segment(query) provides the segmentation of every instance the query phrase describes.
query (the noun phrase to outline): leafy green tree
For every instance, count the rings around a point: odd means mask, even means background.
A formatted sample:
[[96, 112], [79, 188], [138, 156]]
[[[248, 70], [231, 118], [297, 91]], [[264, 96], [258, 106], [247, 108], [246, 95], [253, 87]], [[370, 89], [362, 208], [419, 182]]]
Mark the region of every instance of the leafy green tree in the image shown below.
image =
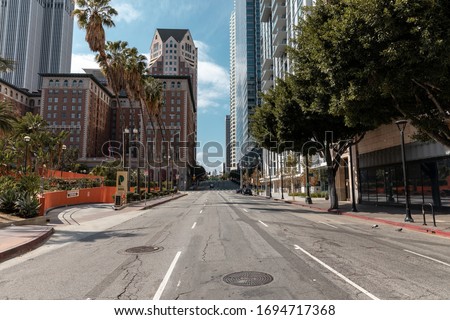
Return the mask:
[[[278, 78], [276, 87], [263, 96], [263, 106], [257, 109], [252, 119], [251, 131], [252, 135], [262, 146], [278, 153], [288, 150], [299, 152], [303, 155], [318, 153], [326, 160], [327, 164], [330, 201], [330, 209], [338, 209], [338, 201], [335, 180], [336, 173], [341, 163], [341, 157], [351, 143], [350, 139], [356, 138], [360, 141], [368, 127], [363, 126], [353, 127], [347, 127], [343, 117], [330, 115], [328, 111], [330, 96], [326, 91], [318, 91], [317, 79], [314, 79], [308, 75], [309, 71], [314, 74], [315, 70], [299, 70], [296, 74], [287, 77], [285, 81]], [[269, 133], [274, 134], [275, 138], [264, 136], [265, 131], [254, 128], [259, 123], [273, 124]]]
[[[299, 31], [295, 46], [289, 53], [299, 63], [304, 63], [306, 54], [310, 63], [305, 67], [298, 65], [298, 69], [306, 69], [305, 73], [317, 81], [316, 91], [330, 96], [328, 113], [343, 117], [347, 126], [354, 127], [362, 124], [375, 127], [401, 117], [409, 119], [422, 137], [426, 136], [450, 147], [450, 93], [448, 89], [450, 81], [450, 2], [446, 0], [399, 1], [381, 0], [335, 0], [333, 1], [318, 1], [307, 19], [299, 24]], [[320, 107], [315, 99], [311, 107]]]

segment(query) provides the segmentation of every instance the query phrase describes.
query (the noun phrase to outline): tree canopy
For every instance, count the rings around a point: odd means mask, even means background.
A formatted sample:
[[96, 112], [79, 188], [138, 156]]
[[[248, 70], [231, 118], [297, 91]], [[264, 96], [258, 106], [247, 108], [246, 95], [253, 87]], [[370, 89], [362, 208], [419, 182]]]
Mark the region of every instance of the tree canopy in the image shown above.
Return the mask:
[[323, 93], [330, 100], [326, 106], [328, 113], [343, 117], [347, 126], [352, 127], [358, 126], [375, 127], [399, 117], [408, 119], [419, 132], [445, 145], [450, 147], [450, 71], [450, 2], [445, 0], [335, 0], [333, 1], [318, 1], [308, 17], [299, 24], [295, 46], [288, 51], [296, 65], [296, 76], [299, 72], [304, 79], [307, 75], [318, 84], [312, 88], [315, 92], [311, 108], [321, 110]]

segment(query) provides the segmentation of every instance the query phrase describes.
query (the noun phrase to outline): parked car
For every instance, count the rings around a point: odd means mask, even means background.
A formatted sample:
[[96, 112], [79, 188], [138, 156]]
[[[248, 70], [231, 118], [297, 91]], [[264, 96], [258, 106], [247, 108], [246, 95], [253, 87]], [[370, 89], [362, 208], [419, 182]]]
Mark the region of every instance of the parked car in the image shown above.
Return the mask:
[[246, 188], [243, 192], [244, 195], [252, 195], [252, 190], [250, 188]]
[[237, 188], [236, 193], [242, 193], [242, 189], [238, 189]]

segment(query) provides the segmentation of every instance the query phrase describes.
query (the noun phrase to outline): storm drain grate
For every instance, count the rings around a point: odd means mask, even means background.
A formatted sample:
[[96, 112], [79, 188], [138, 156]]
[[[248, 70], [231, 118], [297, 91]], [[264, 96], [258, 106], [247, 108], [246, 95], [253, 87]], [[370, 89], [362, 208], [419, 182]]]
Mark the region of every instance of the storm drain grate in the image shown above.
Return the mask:
[[261, 272], [251, 271], [241, 271], [243, 272], [238, 272], [230, 274], [224, 276], [223, 281], [229, 284], [239, 286], [259, 286], [267, 284], [273, 281], [273, 277], [269, 274]]
[[140, 246], [131, 248], [125, 250], [125, 253], [134, 254], [151, 253], [158, 252], [163, 250], [163, 247], [153, 246]]

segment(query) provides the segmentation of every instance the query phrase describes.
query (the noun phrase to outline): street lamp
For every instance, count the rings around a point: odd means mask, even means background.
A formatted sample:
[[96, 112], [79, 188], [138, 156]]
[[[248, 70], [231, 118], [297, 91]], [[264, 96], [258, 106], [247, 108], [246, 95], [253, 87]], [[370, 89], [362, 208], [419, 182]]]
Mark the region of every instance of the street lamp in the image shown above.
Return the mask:
[[281, 199], [284, 199], [284, 194], [283, 187], [284, 189], [283, 180], [283, 154], [281, 154], [281, 162], [280, 164], [281, 168], [280, 166], [281, 171], [280, 172], [281, 188]]
[[67, 146], [63, 144], [61, 148], [62, 149], [61, 160], [60, 170], [63, 171], [64, 163], [64, 154], [67, 148]]
[[126, 151], [125, 142], [125, 134], [129, 134], [129, 132], [130, 132], [128, 128], [125, 128], [122, 134], [122, 147], [123, 155], [122, 153], [123, 159], [123, 168], [125, 168], [126, 162], [126, 156], [125, 149]]
[[272, 165], [273, 167], [272, 154], [270, 150], [269, 153], [269, 163], [268, 161], [269, 167], [269, 198], [272, 198], [272, 177], [271, 179], [272, 173]]
[[24, 136], [25, 145], [25, 149], [24, 164], [24, 172], [26, 175], [27, 168], [27, 164], [28, 148], [28, 143], [30, 142], [31, 138], [28, 136]]
[[[140, 196], [140, 152], [137, 152], [136, 150], [137, 164], [137, 192]], [[136, 143], [138, 140], [138, 132], [139, 132], [137, 128], [135, 128], [133, 129], [134, 139], [135, 143], [134, 144], [136, 149], [136, 145], [139, 145]]]
[[407, 178], [406, 158], [405, 154], [404, 137], [404, 131], [406, 127], [407, 123], [407, 120], [400, 120], [395, 122], [400, 132], [401, 138], [401, 148], [402, 158], [403, 174], [404, 190], [406, 201], [406, 206], [405, 208], [406, 212], [404, 220], [406, 222], [414, 222], [414, 221], [411, 215], [410, 206], [409, 201], [410, 203], [410, 198], [409, 194]]
[[306, 191], [307, 197], [306, 195], [305, 202], [308, 204], [312, 204], [312, 200], [310, 194], [309, 174], [309, 154], [307, 153], [305, 157], [306, 175], [306, 180], [305, 178], [306, 184]]

